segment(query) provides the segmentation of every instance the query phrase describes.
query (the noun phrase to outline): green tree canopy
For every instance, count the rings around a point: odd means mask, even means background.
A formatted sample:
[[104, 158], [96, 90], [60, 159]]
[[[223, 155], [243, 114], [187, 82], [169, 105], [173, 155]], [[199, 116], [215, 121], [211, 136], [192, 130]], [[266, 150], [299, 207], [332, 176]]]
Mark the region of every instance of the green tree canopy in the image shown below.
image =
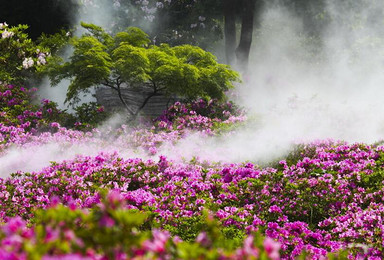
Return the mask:
[[[74, 50], [67, 62], [57, 57], [52, 58], [47, 71], [54, 85], [64, 78], [70, 79], [66, 102], [76, 102], [80, 93], [89, 91], [93, 87], [106, 86], [115, 90], [130, 115], [135, 116], [146, 104], [151, 97], [158, 95], [164, 95], [168, 96], [175, 95], [191, 99], [198, 98], [210, 98], [225, 99], [224, 92], [233, 87], [233, 82], [239, 81], [239, 75], [227, 65], [218, 63], [215, 56], [195, 46], [187, 45], [172, 47], [166, 44], [158, 46], [150, 45], [148, 35], [139, 29], [133, 27], [113, 35], [106, 33], [102, 28], [95, 25], [82, 23], [87, 32], [79, 37], [73, 38], [71, 42]], [[146, 87], [151, 89], [151, 93], [147, 96], [138, 110], [133, 110], [122, 97], [121, 87], [136, 88]]]

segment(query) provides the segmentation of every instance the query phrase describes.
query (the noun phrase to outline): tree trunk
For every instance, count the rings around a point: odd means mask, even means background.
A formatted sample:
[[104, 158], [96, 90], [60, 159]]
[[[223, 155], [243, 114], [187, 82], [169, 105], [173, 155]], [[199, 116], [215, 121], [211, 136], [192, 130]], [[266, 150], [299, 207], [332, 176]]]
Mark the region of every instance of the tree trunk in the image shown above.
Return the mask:
[[134, 118], [136, 118], [141, 110], [143, 109], [151, 98], [157, 96], [161, 96], [161, 93], [159, 93], [156, 91], [155, 91], [151, 93], [146, 96], [143, 102], [140, 107], [139, 106], [134, 115]]
[[135, 114], [125, 101], [122, 95], [121, 89], [121, 85], [119, 84], [118, 83], [117, 88], [113, 88], [118, 92], [118, 96], [120, 100], [129, 114], [132, 116], [136, 115]]
[[240, 41], [238, 46], [236, 50], [236, 56], [238, 65], [240, 70], [245, 74], [247, 73], [249, 58], [250, 51], [252, 40], [253, 31], [254, 23], [254, 17], [256, 0], [242, 0], [241, 25], [241, 30]]
[[230, 65], [234, 65], [235, 63], [236, 35], [236, 4], [239, 0], [223, 0], [224, 23], [225, 48], [226, 58], [226, 62]]

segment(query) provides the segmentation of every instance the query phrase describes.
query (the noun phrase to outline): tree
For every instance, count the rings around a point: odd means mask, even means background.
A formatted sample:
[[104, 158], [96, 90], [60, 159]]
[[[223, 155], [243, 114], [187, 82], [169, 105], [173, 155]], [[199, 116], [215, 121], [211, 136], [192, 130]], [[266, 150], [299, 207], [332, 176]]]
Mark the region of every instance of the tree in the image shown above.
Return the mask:
[[218, 8], [220, 0], [208, 0], [203, 2], [199, 0], [198, 1], [192, 0], [175, 1], [169, 0], [117, 0], [111, 1], [107, 4], [102, 0], [87, 1], [84, 11], [89, 12], [99, 13], [101, 8], [106, 9], [112, 14], [113, 22], [109, 22], [105, 27], [108, 31], [121, 31], [128, 27], [133, 26], [144, 28], [155, 44], [166, 43], [172, 46], [184, 44], [190, 44], [199, 46], [206, 50], [212, 49], [212, 43], [222, 38], [222, 30], [219, 19], [222, 19], [219, 15], [220, 10]]
[[[136, 25], [151, 24], [151, 35], [154, 40], [159, 43], [167, 43], [171, 45], [190, 44], [197, 45], [205, 49], [212, 47], [212, 43], [223, 38], [223, 33], [222, 26], [224, 23], [224, 30], [226, 57], [227, 63], [231, 65], [237, 65], [242, 70], [246, 70], [248, 62], [253, 32], [254, 17], [256, 10], [256, 0], [185, 0], [181, 1], [161, 0], [115, 0], [115, 4], [118, 3], [116, 10], [117, 17], [120, 24], [127, 25]], [[236, 25], [239, 18], [241, 21], [241, 30], [239, 42], [237, 46], [236, 31]], [[127, 15], [126, 10], [130, 10], [130, 15]]]
[[[225, 37], [225, 43], [226, 59], [228, 64], [235, 64], [235, 60], [237, 60], [237, 64], [241, 71], [246, 72], [247, 70], [252, 39], [256, 1], [257, 0], [243, 0], [239, 1], [229, 0], [224, 0], [223, 3], [224, 27]], [[241, 18], [241, 30], [239, 43], [236, 49], [236, 17], [238, 14]]]
[[254, 20], [256, 0], [242, 0], [241, 25], [241, 31], [239, 44], [235, 52], [240, 69], [244, 72], [247, 72], [250, 52], [252, 42], [252, 38], [254, 25]]
[[46, 64], [46, 60], [49, 55], [50, 49], [41, 45], [39, 45], [31, 40], [25, 32], [28, 27], [26, 25], [10, 26], [6, 23], [0, 23], [0, 82], [5, 82], [11, 84], [27, 85], [27, 84], [41, 67]]
[[[67, 94], [66, 102], [76, 102], [80, 93], [88, 91], [92, 88], [101, 85], [114, 89], [127, 111], [132, 117], [136, 117], [141, 110], [153, 96], [162, 95], [177, 95], [192, 99], [200, 97], [209, 98], [225, 99], [225, 91], [233, 87], [233, 82], [239, 80], [238, 74], [227, 65], [218, 63], [215, 56], [195, 46], [187, 45], [172, 47], [166, 44], [161, 44], [160, 46], [150, 45], [148, 35], [138, 28], [131, 27], [126, 30], [113, 35], [106, 33], [102, 28], [95, 25], [82, 23], [82, 26], [89, 31], [78, 38], [73, 38], [71, 42], [75, 51], [65, 63], [62, 58], [53, 57], [47, 71], [54, 85], [66, 78], [71, 80]], [[149, 87], [151, 91], [138, 109], [135, 110], [127, 104], [122, 95], [122, 90], [125, 86], [131, 89]]]

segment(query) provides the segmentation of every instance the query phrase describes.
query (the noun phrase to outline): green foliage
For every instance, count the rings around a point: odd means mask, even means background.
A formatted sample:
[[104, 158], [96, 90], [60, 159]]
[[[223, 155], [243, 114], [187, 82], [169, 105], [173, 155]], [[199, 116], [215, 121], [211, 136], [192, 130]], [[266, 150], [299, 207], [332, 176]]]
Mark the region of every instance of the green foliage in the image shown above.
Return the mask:
[[360, 174], [362, 175], [361, 176], [360, 180], [358, 180], [359, 185], [367, 190], [371, 192], [375, 192], [379, 191], [382, 187], [382, 186], [384, 179], [384, 171], [382, 170], [376, 170], [369, 174], [365, 173]]
[[164, 228], [170, 231], [173, 235], [177, 235], [178, 236], [182, 239], [188, 241], [194, 241], [202, 228], [202, 224], [200, 218], [201, 217], [184, 217], [180, 219], [180, 222], [178, 226], [169, 225], [165, 225]]
[[[117, 74], [121, 75], [123, 81], [128, 82], [126, 83], [133, 84], [138, 83], [149, 80], [148, 75], [147, 77], [145, 68], [148, 67], [149, 61], [148, 57], [146, 55], [146, 50], [142, 48], [134, 46], [124, 42], [122, 42], [113, 52], [112, 54], [115, 61], [116, 71]], [[159, 57], [160, 62], [161, 57]]]
[[96, 38], [99, 41], [103, 44], [106, 45], [108, 45], [112, 43], [112, 37], [107, 33], [99, 26], [92, 24], [81, 22], [81, 26], [87, 30], [88, 32], [82, 35], [86, 37], [88, 36]]
[[115, 43], [118, 45], [124, 42], [130, 45], [138, 47], [142, 47], [147, 46], [150, 42], [148, 35], [138, 28], [136, 27], [130, 27], [126, 30], [128, 31], [118, 32], [115, 36]]
[[287, 165], [291, 166], [292, 165], [296, 165], [298, 161], [305, 157], [309, 157], [312, 158], [315, 154], [316, 150], [316, 146], [310, 145], [300, 144], [298, 144], [293, 146], [289, 152], [284, 156], [271, 162], [267, 163], [267, 165], [266, 166], [278, 169], [283, 169], [283, 165], [279, 163], [281, 160], [285, 160]]
[[58, 108], [58, 104], [55, 102], [47, 100], [43, 100], [39, 110], [42, 114], [42, 118], [39, 122], [38, 127], [40, 131], [46, 130], [51, 131], [50, 123], [55, 122], [59, 123], [61, 126], [69, 128], [74, 128], [77, 130], [90, 130], [95, 127], [99, 125], [108, 118], [109, 114], [104, 111], [104, 107], [100, 106], [95, 102], [85, 103], [75, 107], [74, 109], [74, 113], [69, 113], [66, 109], [64, 110]]
[[[132, 115], [136, 112], [128, 109], [120, 94], [121, 87], [126, 86], [133, 88], [149, 87], [152, 92], [148, 95], [148, 99], [155, 95], [163, 94], [168, 95], [178, 95], [193, 99], [200, 97], [209, 98], [225, 99], [224, 91], [234, 87], [232, 82], [239, 81], [239, 75], [228, 66], [218, 63], [215, 56], [195, 46], [187, 45], [172, 47], [165, 45], [158, 46], [150, 45], [148, 37], [144, 32], [137, 28], [130, 28], [113, 36], [107, 33], [100, 27], [90, 24], [81, 23], [88, 32], [77, 38], [73, 38], [71, 42], [75, 51], [66, 63], [60, 58], [51, 59], [52, 63], [47, 70], [52, 81], [55, 85], [62, 79], [67, 78], [71, 80], [66, 101], [76, 103], [79, 93], [89, 91], [92, 87], [103, 85], [116, 90], [125, 106]], [[145, 106], [147, 100], [142, 105], [140, 109]]]
[[46, 99], [42, 100], [40, 105], [34, 102], [36, 98], [34, 94], [35, 89], [28, 89], [12, 85], [0, 84], [0, 124], [7, 126], [22, 126], [26, 131], [30, 131], [33, 127], [41, 131], [52, 131], [50, 124], [54, 122], [58, 123], [62, 126], [70, 128], [75, 128], [79, 130], [88, 130], [98, 125], [108, 117], [108, 113], [105, 112], [103, 107], [98, 105], [94, 102], [86, 103], [74, 108], [75, 113], [70, 113], [66, 110], [59, 109], [57, 103]]
[[44, 119], [39, 122], [39, 130], [41, 131], [45, 129], [50, 129], [50, 126], [49, 126], [51, 122], [56, 122], [65, 127], [73, 127], [76, 121], [76, 116], [69, 113], [65, 110], [62, 110], [58, 108], [58, 104], [55, 102], [48, 100], [44, 99], [39, 110], [42, 112], [42, 119]]
[[43, 33], [38, 39], [39, 44], [44, 48], [48, 49], [53, 53], [58, 54], [63, 48], [63, 47], [67, 45], [70, 38], [70, 35], [74, 32], [70, 31], [62, 30], [60, 32], [50, 35]]
[[11, 84], [16, 84], [25, 85], [37, 71], [39, 71], [40, 67], [46, 63], [46, 59], [49, 55], [49, 49], [43, 46], [40, 46], [30, 39], [25, 31], [29, 27], [26, 25], [21, 25], [10, 27], [5, 23], [0, 23], [0, 82], [5, 82]]
[[93, 127], [97, 126], [99, 124], [105, 120], [108, 116], [108, 113], [105, 112], [103, 107], [98, 105], [96, 102], [91, 102], [89, 103], [85, 103], [81, 105], [76, 107], [75, 110], [76, 119], [80, 122], [84, 124], [88, 124]]
[[[136, 232], [137, 228], [143, 223], [146, 218], [146, 214], [137, 212], [132, 210], [115, 209], [105, 202], [106, 209], [95, 209], [88, 213], [81, 210], [75, 210], [62, 206], [46, 210], [41, 210], [36, 213], [36, 226], [35, 230], [37, 239], [36, 243], [38, 246], [30, 248], [29, 253], [36, 256], [41, 256], [47, 254], [53, 250], [62, 254], [68, 253], [73, 249], [81, 251], [88, 249], [106, 255], [110, 259], [115, 259], [117, 252], [117, 248], [123, 251], [128, 252], [130, 248], [140, 245], [148, 235], [146, 232]], [[61, 230], [54, 235], [48, 233], [55, 233], [54, 228], [60, 227]], [[70, 231], [74, 239], [66, 239]], [[113, 223], [112, 226], [108, 225], [106, 221]], [[47, 237], [53, 237], [48, 240]]]

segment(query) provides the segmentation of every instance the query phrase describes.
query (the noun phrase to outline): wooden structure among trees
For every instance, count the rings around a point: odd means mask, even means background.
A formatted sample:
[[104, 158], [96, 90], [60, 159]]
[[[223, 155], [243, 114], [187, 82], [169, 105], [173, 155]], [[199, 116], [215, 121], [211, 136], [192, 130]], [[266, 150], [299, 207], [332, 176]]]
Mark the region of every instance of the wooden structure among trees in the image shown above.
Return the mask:
[[[98, 87], [96, 90], [96, 97], [97, 103], [103, 106], [106, 111], [122, 111], [126, 112], [124, 106], [120, 100], [116, 91], [110, 88], [106, 87]], [[140, 112], [141, 117], [142, 116], [154, 118], [160, 116], [164, 110], [165, 110], [171, 105], [179, 99], [175, 98], [170, 98], [163, 95], [158, 95], [150, 98], [148, 102], [145, 106]], [[121, 88], [123, 98], [128, 105], [135, 111], [143, 104], [144, 100], [153, 90], [149, 88], [134, 89], [128, 88]]]

